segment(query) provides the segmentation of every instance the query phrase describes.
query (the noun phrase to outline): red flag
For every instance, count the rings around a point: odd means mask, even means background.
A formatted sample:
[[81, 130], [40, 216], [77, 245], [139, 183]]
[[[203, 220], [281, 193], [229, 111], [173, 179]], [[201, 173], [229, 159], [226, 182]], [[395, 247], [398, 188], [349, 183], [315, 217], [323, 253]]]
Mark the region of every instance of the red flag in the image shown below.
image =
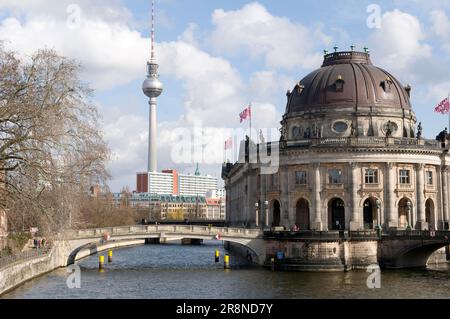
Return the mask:
[[225, 141], [225, 150], [230, 149], [232, 148], [233, 142], [231, 137], [229, 138]]
[[447, 98], [440, 102], [435, 109], [435, 112], [443, 114], [448, 114], [450, 111], [450, 102], [448, 96]]
[[251, 118], [251, 106], [248, 107], [241, 112], [239, 116], [240, 116], [240, 121], [241, 123], [249, 118]]

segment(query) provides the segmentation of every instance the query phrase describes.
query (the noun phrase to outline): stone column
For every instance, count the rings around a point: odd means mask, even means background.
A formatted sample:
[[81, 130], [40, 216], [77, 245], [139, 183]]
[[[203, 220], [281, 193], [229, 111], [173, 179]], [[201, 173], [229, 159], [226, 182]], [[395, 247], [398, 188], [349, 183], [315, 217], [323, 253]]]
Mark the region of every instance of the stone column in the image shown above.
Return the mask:
[[417, 218], [416, 229], [423, 230], [428, 228], [428, 225], [426, 221], [425, 206], [425, 202], [424, 189], [425, 185], [424, 178], [424, 164], [418, 164], [416, 168], [416, 176], [417, 182], [416, 180], [417, 203], [416, 207], [417, 211]]
[[439, 225], [440, 229], [444, 229], [445, 225], [445, 222], [448, 221], [449, 200], [448, 189], [448, 172], [447, 174], [448, 168], [444, 165], [441, 169], [441, 174], [440, 178], [442, 187], [441, 193], [442, 199], [442, 212], [440, 218]]
[[314, 220], [312, 224], [311, 225], [311, 229], [314, 230], [322, 230], [323, 226], [322, 224], [321, 207], [321, 198], [320, 194], [321, 190], [320, 164], [315, 164], [313, 170], [314, 168], [314, 185], [313, 194], [314, 216]]
[[361, 214], [358, 203], [358, 185], [359, 187], [358, 178], [358, 164], [353, 161], [350, 165], [351, 187], [351, 208], [352, 208], [350, 224], [350, 230], [353, 231], [362, 230], [361, 220]]
[[395, 205], [395, 190], [397, 182], [396, 169], [395, 163], [387, 163], [385, 176], [387, 180], [386, 184], [387, 184], [386, 192], [385, 205], [385, 212], [386, 226], [388, 229], [398, 227], [398, 211]]
[[280, 195], [280, 209], [281, 225], [282, 225], [286, 226], [288, 230], [293, 224], [289, 219], [289, 195], [288, 182], [289, 184], [288, 175], [288, 171], [287, 167], [280, 167], [280, 171], [279, 186], [281, 194]]

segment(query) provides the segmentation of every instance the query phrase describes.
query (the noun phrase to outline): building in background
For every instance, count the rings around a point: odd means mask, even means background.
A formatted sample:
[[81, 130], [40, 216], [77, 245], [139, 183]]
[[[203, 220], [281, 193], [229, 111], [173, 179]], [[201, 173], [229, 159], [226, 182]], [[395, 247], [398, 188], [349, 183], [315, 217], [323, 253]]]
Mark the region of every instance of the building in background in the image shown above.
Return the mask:
[[216, 198], [207, 198], [206, 201], [207, 210], [206, 217], [207, 220], [225, 220], [225, 201], [224, 199]]
[[220, 199], [224, 200], [226, 196], [226, 192], [224, 188], [217, 188], [219, 189], [209, 190], [206, 194], [206, 196], [207, 198]]
[[187, 196], [206, 196], [207, 192], [213, 190], [217, 190], [218, 186], [218, 178], [213, 176], [205, 176], [200, 174], [197, 169], [196, 174], [181, 174], [174, 170], [165, 170], [161, 172], [138, 173], [137, 176], [136, 193], [146, 193], [162, 195]]
[[196, 219], [207, 219], [207, 204], [205, 196], [185, 196], [163, 195], [144, 193], [128, 193], [122, 192], [120, 193], [113, 193], [112, 196], [114, 206], [119, 207], [123, 207], [125, 202], [130, 207], [140, 211], [148, 211], [147, 217], [152, 220], [173, 220]]

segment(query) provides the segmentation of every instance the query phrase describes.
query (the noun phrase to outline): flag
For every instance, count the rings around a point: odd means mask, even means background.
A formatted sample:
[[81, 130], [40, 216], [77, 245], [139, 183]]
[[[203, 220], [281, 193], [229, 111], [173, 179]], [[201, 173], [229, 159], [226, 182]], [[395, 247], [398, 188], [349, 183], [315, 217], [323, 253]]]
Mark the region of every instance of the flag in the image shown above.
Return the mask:
[[447, 98], [440, 102], [435, 109], [435, 112], [443, 114], [448, 114], [450, 111], [450, 102], [448, 96]]
[[239, 116], [240, 116], [240, 121], [241, 123], [249, 118], [251, 119], [251, 106], [248, 107], [241, 112]]
[[225, 142], [225, 150], [231, 149], [233, 144], [232, 137], [228, 138]]

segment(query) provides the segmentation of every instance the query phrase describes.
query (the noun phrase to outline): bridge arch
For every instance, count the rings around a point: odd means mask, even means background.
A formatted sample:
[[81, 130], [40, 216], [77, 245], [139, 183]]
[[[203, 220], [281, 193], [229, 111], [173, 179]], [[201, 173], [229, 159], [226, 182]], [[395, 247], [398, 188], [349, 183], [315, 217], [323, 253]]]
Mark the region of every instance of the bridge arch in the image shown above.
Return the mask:
[[380, 261], [380, 265], [385, 268], [397, 269], [408, 268], [426, 268], [429, 259], [433, 253], [442, 248], [450, 244], [448, 240], [446, 241], [438, 241], [426, 243], [418, 243], [409, 246], [403, 249], [397, 250], [394, 249], [391, 253], [391, 256], [383, 256], [382, 260]]

